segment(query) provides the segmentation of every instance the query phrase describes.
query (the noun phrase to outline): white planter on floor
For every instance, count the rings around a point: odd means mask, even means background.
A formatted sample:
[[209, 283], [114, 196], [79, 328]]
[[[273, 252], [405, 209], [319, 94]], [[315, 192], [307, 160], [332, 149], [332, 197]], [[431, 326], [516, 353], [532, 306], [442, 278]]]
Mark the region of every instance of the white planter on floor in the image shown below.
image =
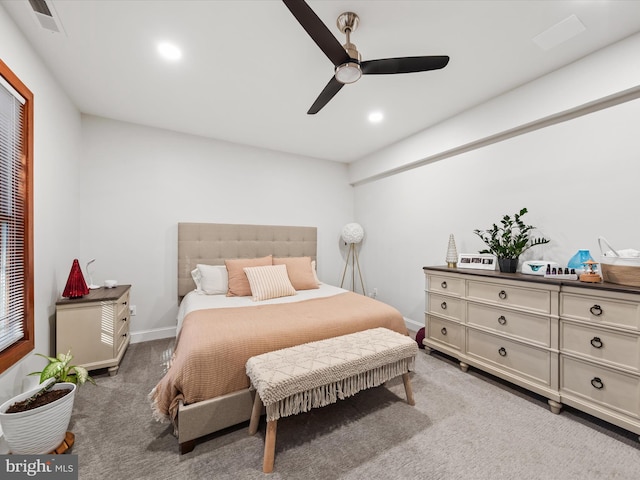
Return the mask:
[[17, 402], [27, 399], [42, 388], [44, 384], [38, 386], [28, 391], [9, 399], [0, 406], [0, 425], [12, 454], [45, 454], [54, 450], [63, 442], [71, 417], [76, 389], [76, 385], [72, 383], [56, 383], [51, 390], [66, 389], [71, 389], [70, 393], [53, 402], [28, 411], [15, 413], [5, 413], [10, 406]]

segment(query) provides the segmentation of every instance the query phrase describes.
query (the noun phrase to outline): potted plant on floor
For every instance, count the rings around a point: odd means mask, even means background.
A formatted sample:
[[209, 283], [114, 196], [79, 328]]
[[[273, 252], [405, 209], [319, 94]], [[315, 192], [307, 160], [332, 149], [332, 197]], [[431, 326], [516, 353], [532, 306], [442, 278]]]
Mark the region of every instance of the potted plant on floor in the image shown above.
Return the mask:
[[88, 381], [95, 384], [85, 368], [69, 364], [73, 358], [70, 351], [66, 354], [58, 354], [55, 358], [39, 354], [35, 354], [47, 359], [48, 363], [42, 371], [29, 374], [40, 376], [40, 385], [7, 401], [0, 406], [0, 425], [12, 453], [17, 454], [46, 454], [57, 448], [64, 440], [70, 420], [77, 387]]
[[513, 217], [509, 215], [504, 215], [500, 222], [500, 226], [494, 223], [490, 229], [486, 230], [481, 230], [477, 229], [473, 232], [480, 237], [489, 248], [480, 251], [479, 253], [491, 253], [497, 257], [500, 271], [505, 272], [512, 273], [516, 272], [520, 255], [533, 246], [549, 243], [551, 241], [543, 237], [531, 238], [531, 231], [536, 228], [531, 225], [526, 225], [521, 218], [529, 211], [523, 207], [519, 212], [514, 214]]

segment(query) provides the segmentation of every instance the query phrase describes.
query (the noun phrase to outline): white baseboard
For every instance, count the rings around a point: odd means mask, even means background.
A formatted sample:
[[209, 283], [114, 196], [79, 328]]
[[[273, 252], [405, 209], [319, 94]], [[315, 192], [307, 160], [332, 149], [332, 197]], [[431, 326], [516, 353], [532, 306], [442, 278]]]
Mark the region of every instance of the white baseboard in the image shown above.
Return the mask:
[[176, 333], [176, 327], [166, 327], [164, 328], [134, 332], [130, 332], [130, 341], [132, 344], [155, 340], [175, 337]]
[[413, 320], [406, 317], [404, 317], [404, 320], [406, 325], [409, 330], [416, 332], [422, 328], [424, 327], [424, 323]]

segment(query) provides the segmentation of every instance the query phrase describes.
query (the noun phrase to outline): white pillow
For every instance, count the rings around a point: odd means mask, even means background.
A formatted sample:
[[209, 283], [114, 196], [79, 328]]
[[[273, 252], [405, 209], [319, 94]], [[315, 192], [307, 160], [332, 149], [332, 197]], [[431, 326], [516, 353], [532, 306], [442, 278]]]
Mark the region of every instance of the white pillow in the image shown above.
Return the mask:
[[314, 260], [312, 260], [311, 264], [314, 277], [315, 280], [319, 287], [321, 284], [321, 283], [318, 278], [316, 268], [316, 261]]
[[249, 267], [243, 268], [249, 282], [253, 300], [257, 301], [288, 296], [295, 295], [296, 291], [290, 281], [287, 271], [286, 265], [282, 264], [278, 265]]
[[206, 294], [226, 294], [228, 290], [228, 273], [225, 265], [212, 265], [198, 264], [197, 269], [200, 274], [200, 290]]
[[202, 293], [201, 280], [201, 274], [197, 267], [196, 269], [192, 270], [191, 273], [192, 278], [196, 286], [196, 290], [198, 293]]

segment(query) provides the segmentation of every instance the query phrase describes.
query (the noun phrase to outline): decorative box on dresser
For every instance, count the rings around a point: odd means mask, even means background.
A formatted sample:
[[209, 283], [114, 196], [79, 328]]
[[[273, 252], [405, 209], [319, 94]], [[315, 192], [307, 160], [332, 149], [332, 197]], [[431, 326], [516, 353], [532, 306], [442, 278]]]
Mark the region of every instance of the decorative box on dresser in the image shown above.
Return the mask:
[[56, 303], [56, 351], [65, 353], [70, 350], [73, 356], [73, 363], [92, 370], [108, 367], [109, 375], [115, 375], [119, 369], [119, 365], [129, 343], [129, 332], [130, 314], [129, 305], [130, 285], [122, 285], [112, 288], [102, 288], [91, 290], [89, 294], [77, 299], [63, 298]]
[[640, 288], [605, 283], [591, 284], [575, 281], [549, 279], [539, 276], [503, 273], [495, 271], [449, 268], [444, 267], [424, 267], [426, 278], [425, 345], [428, 351], [435, 349], [458, 359], [463, 372], [471, 365], [546, 397], [552, 412], [559, 413], [563, 403], [636, 433], [640, 433]]

